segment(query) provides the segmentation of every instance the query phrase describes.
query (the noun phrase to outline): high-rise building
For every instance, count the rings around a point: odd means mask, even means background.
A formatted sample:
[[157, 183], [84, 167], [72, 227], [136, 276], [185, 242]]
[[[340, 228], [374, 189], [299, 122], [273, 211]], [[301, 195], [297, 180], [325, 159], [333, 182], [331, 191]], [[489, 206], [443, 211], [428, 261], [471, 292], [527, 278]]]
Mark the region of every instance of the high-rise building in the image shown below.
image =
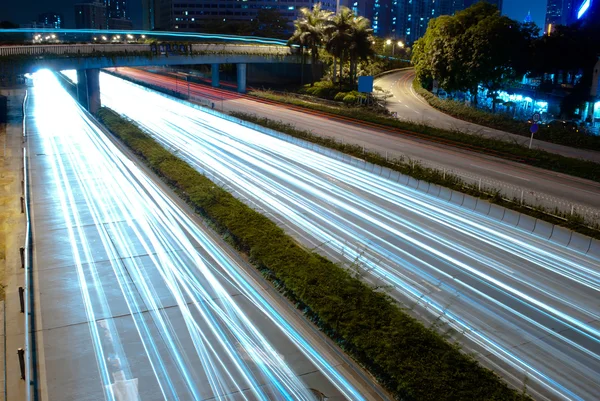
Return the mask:
[[142, 29], [147, 30], [153, 30], [155, 27], [155, 0], [142, 0]]
[[[425, 34], [429, 21], [434, 18], [444, 15], [452, 15], [457, 12], [469, 7], [482, 0], [392, 0], [392, 6], [396, 9], [392, 19], [392, 36], [404, 40], [408, 43], [412, 43]], [[500, 10], [502, 10], [502, 0], [484, 0], [494, 5]]]
[[546, 34], [550, 34], [557, 25], [568, 25], [579, 22], [584, 23], [598, 23], [600, 20], [600, 0], [548, 0], [545, 24], [544, 30]]
[[127, 8], [127, 0], [104, 0], [106, 8], [107, 18], [124, 19], [129, 19], [129, 16]]
[[395, 21], [394, 14], [395, 4], [397, 0], [344, 0], [339, 4], [350, 8], [357, 15], [363, 16], [371, 21], [372, 27], [375, 35], [377, 36], [386, 37], [393, 36], [393, 25]]
[[548, 0], [547, 7], [544, 31], [547, 34], [551, 33], [554, 27], [558, 25], [566, 25], [570, 18], [571, 13], [571, 9], [573, 5], [573, 0]]
[[584, 24], [593, 24], [591, 23], [600, 24], [600, 0], [572, 0], [571, 8], [567, 20], [567, 24], [571, 24], [573, 23], [580, 22]]
[[[202, 31], [207, 22], [218, 21], [250, 21], [256, 18], [258, 11], [262, 9], [275, 9], [284, 17], [292, 21], [297, 17], [298, 10], [303, 7], [311, 8], [316, 2], [309, 0], [295, 0], [275, 2], [267, 0], [250, 0], [244, 1], [230, 0], [154, 0], [154, 22], [156, 30], [195, 31]], [[324, 9], [335, 11], [337, 4], [337, 0], [325, 0], [320, 3]]]
[[464, 2], [463, 6], [459, 10], [465, 9], [471, 6], [476, 3], [480, 2], [481, 1], [485, 1], [491, 4], [497, 6], [498, 10], [502, 11], [503, 4], [503, 0], [464, 0]]
[[58, 13], [52, 12], [47, 12], [38, 15], [37, 23], [50, 26], [55, 29], [59, 29], [63, 27], [64, 19], [62, 15]]
[[97, 1], [90, 3], [83, 3], [75, 4], [75, 24], [77, 29], [107, 29], [107, 22], [106, 7], [104, 3], [99, 1]]

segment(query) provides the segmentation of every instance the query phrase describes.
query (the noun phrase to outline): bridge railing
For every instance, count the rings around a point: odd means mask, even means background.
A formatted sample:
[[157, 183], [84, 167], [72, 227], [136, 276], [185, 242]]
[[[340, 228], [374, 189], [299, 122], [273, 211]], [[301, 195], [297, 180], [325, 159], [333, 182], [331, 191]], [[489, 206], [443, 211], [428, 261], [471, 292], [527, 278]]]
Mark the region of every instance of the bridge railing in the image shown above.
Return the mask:
[[291, 54], [290, 48], [286, 46], [260, 45], [247, 45], [241, 44], [237, 45], [229, 44], [216, 44], [205, 43], [201, 44], [192, 44], [192, 52], [207, 52], [222, 53], [245, 54], [257, 54], [280, 55], [287, 55]]
[[38, 55], [53, 54], [57, 55], [78, 54], [91, 54], [96, 52], [105, 53], [121, 52], [134, 53], [139, 53], [152, 51], [150, 45], [144, 44], [79, 44], [75, 45], [39, 45], [17, 46], [0, 46], [0, 56], [23, 55]]
[[[159, 55], [171, 51], [165, 50], [166, 46], [143, 44], [85, 44], [59, 45], [38, 45], [16, 46], [0, 46], [0, 57], [23, 55], [29, 56], [44, 55], [88, 55], [96, 53], [103, 53], [107, 54], [124, 53], [130, 54], [151, 52]], [[283, 56], [291, 54], [290, 47], [275, 45], [238, 44], [212, 43], [205, 43], [201, 44], [191, 44], [191, 53], [202, 53], [255, 54], [276, 55]]]

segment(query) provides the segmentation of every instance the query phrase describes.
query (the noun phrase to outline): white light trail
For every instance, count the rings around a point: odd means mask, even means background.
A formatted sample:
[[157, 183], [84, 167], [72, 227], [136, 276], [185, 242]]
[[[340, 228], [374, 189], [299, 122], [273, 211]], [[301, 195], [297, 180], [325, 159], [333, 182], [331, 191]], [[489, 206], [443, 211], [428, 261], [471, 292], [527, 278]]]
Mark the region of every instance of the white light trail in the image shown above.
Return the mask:
[[[60, 206], [59, 216], [65, 223], [94, 349], [106, 399], [120, 401], [123, 394], [133, 394], [137, 381], [134, 372], [139, 368], [130, 362], [123, 343], [122, 334], [112, 318], [115, 300], [105, 290], [106, 281], [115, 280], [129, 312], [160, 392], [159, 397], [166, 400], [192, 399], [313, 400], [314, 396], [286, 361], [281, 353], [290, 351], [277, 349], [247, 313], [269, 319], [279, 328], [278, 338], [296, 344], [301, 351], [347, 399], [362, 400], [361, 394], [281, 316], [277, 309], [270, 305], [242, 273], [243, 269], [180, 209], [94, 125], [48, 70], [36, 73], [32, 109], [38, 134], [51, 161], [52, 174], [48, 187], [56, 193]], [[94, 225], [84, 225], [83, 214], [90, 216]]]
[[342, 162], [232, 123], [109, 75], [101, 74], [102, 103], [132, 120], [199, 170], [227, 186], [240, 198], [261, 209], [309, 244], [322, 244], [320, 250], [335, 258], [359, 259], [373, 282], [379, 280], [394, 287], [392, 295], [401, 300], [409, 299], [442, 316], [454, 328], [495, 357], [488, 360], [518, 382], [523, 380], [513, 372], [525, 372], [537, 386], [551, 392], [549, 398], [588, 400], [600, 391], [597, 373], [600, 369], [600, 309], [597, 303], [600, 287], [600, 260], [554, 243], [522, 230], [367, 172]]

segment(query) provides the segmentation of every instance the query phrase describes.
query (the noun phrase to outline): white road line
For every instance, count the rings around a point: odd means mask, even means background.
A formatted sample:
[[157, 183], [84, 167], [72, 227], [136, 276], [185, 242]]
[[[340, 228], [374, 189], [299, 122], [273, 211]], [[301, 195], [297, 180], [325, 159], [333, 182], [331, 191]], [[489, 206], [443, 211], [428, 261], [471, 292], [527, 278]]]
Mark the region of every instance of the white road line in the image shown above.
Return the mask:
[[470, 165], [479, 169], [490, 171], [500, 174], [508, 176], [522, 180], [529, 182], [530, 180], [525, 178], [502, 172], [498, 171], [494, 169], [491, 169], [480, 166], [478, 165], [472, 164]]

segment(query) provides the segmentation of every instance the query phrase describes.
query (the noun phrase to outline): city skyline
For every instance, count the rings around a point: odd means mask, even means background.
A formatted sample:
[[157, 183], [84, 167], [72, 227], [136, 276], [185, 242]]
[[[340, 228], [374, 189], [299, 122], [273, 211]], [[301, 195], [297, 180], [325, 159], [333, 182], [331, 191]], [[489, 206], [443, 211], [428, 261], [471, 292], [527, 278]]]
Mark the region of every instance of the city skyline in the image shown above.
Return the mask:
[[[23, 24], [36, 20], [39, 14], [47, 12], [51, 12], [62, 13], [65, 18], [65, 27], [70, 28], [75, 28], [74, 11], [74, 5], [83, 1], [80, 0], [55, 0], [51, 1], [39, 0], [23, 0], [2, 13], [0, 16], [0, 20], [6, 20], [19, 24]], [[526, 2], [515, 0], [504, 0], [502, 13], [518, 21], [522, 21], [530, 10], [533, 21], [543, 30], [546, 16], [546, 8], [547, 0], [533, 0]], [[130, 0], [128, 3], [128, 12], [135, 28], [142, 29], [142, 0]]]

